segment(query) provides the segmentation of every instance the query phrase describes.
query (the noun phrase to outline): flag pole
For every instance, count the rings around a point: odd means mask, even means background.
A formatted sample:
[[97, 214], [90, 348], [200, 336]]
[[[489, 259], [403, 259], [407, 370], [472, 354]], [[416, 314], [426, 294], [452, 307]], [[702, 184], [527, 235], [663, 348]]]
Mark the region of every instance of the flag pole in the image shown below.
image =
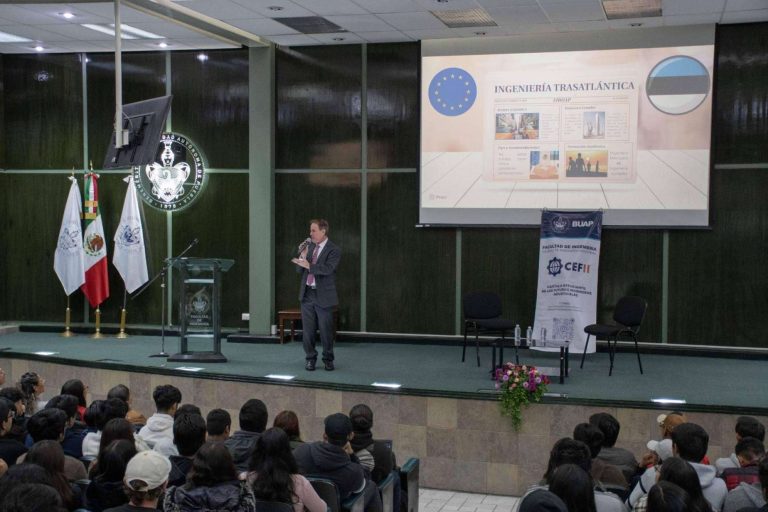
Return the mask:
[[101, 323], [101, 316], [100, 305], [96, 307], [95, 314], [95, 332], [91, 336], [92, 339], [101, 339], [105, 337], [100, 331]]
[[68, 338], [76, 335], [70, 330], [71, 319], [70, 297], [68, 294], [67, 299], [67, 305], [65, 317], [65, 330], [61, 334], [62, 337], [66, 337]]
[[127, 295], [127, 289], [124, 289], [124, 296], [123, 307], [121, 311], [120, 327], [120, 331], [116, 336], [116, 338], [121, 339], [126, 339], [129, 335], [125, 331], [126, 323], [126, 319], [127, 311], [126, 313]]

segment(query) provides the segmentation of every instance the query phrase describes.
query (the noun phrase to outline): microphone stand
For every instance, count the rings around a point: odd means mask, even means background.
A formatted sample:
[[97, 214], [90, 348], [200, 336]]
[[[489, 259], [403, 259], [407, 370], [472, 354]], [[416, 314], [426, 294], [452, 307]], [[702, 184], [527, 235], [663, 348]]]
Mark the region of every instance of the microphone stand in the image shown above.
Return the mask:
[[164, 348], [165, 342], [166, 310], [165, 312], [167, 289], [167, 273], [171, 264], [174, 260], [182, 257], [200, 241], [196, 238], [175, 258], [167, 258], [165, 259], [161, 270], [139, 289], [130, 299], [133, 300], [146, 290], [151, 284], [159, 278], [161, 278], [161, 351], [147, 357], [169, 357]]

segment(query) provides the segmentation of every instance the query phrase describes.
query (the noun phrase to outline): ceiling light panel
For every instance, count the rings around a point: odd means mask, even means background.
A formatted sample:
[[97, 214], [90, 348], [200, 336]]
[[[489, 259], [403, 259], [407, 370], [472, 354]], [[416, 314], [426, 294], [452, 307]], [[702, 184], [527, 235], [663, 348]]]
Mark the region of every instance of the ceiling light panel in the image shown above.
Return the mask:
[[608, 20], [619, 19], [655, 17], [660, 17], [662, 14], [661, 0], [602, 0], [603, 8], [606, 16]]
[[29, 42], [32, 40], [22, 37], [16, 35], [0, 31], [0, 43], [18, 43]]
[[431, 11], [432, 14], [450, 28], [481, 27], [488, 27], [497, 26], [497, 24], [485, 10], [480, 8], [473, 9], [453, 10], [443, 10]]

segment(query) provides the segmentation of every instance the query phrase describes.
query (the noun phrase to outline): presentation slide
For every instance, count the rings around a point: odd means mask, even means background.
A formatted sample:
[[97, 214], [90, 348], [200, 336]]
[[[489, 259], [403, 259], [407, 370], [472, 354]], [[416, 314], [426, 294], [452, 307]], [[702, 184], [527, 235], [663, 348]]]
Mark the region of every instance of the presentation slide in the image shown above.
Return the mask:
[[628, 48], [514, 53], [422, 55], [422, 77], [420, 223], [442, 225], [539, 225], [541, 210], [604, 210], [606, 225], [631, 226], [708, 226], [710, 146], [714, 44], [695, 44], [647, 48]]

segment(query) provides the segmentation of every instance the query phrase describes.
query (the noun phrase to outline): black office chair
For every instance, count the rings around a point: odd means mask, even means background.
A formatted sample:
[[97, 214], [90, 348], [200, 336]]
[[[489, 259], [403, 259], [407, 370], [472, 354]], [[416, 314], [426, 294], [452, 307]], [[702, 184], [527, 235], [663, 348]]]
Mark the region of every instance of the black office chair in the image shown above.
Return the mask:
[[[503, 349], [506, 331], [514, 331], [515, 325], [513, 321], [500, 318], [502, 313], [501, 298], [494, 292], [471, 292], [463, 295], [464, 329], [464, 338], [462, 356], [462, 362], [465, 361], [467, 342], [467, 333], [469, 325], [473, 327], [475, 334], [477, 365], [480, 366], [479, 342], [479, 332], [486, 332], [498, 333], [501, 335], [500, 356], [503, 365]], [[493, 347], [493, 356], [491, 372], [495, 371], [496, 361], [496, 343]], [[515, 354], [516, 363], [519, 363], [516, 345]]]
[[634, 342], [640, 371], [643, 375], [643, 370], [637, 340], [637, 334], [644, 318], [647, 308], [647, 303], [644, 298], [633, 296], [625, 296], [620, 299], [614, 308], [613, 319], [616, 324], [594, 324], [586, 326], [584, 330], [588, 335], [584, 348], [580, 368], [583, 368], [590, 335], [597, 339], [606, 339], [608, 343], [608, 348], [610, 363], [609, 376], [611, 376], [614, 364], [617, 342], [620, 337], [628, 335]]
[[325, 478], [308, 475], [307, 479], [310, 483], [318, 495], [326, 504], [330, 512], [364, 512], [364, 497], [363, 492], [353, 494], [343, 500], [341, 500], [337, 486], [331, 481]]

